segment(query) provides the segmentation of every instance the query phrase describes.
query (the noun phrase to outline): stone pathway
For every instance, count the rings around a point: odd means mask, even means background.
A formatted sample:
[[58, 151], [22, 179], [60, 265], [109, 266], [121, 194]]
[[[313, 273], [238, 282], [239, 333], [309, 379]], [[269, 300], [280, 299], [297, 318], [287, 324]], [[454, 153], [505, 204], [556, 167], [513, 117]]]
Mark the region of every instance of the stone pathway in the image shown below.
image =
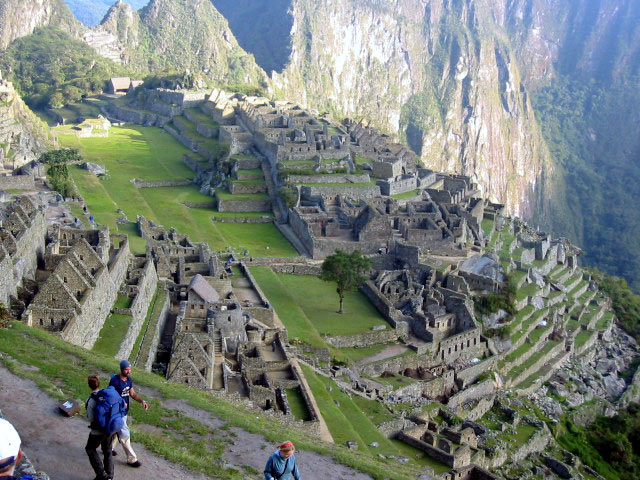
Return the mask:
[[371, 363], [389, 358], [401, 355], [410, 349], [408, 346], [400, 344], [395, 345], [391, 345], [387, 347], [383, 350], [374, 355], [370, 356], [364, 358], [359, 360], [356, 364], [356, 366], [360, 367]]

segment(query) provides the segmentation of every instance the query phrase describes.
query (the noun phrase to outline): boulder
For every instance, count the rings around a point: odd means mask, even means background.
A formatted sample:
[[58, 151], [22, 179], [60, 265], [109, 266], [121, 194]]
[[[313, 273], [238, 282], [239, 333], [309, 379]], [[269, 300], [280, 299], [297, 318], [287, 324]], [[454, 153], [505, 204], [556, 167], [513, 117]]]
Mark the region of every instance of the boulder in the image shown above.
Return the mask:
[[605, 358], [598, 360], [596, 367], [596, 371], [602, 375], [608, 374], [617, 370], [617, 366], [615, 360], [611, 359]]
[[561, 478], [568, 479], [573, 477], [568, 466], [559, 460], [552, 457], [545, 457], [545, 462], [548, 467]]
[[540, 288], [544, 287], [546, 282], [545, 281], [544, 276], [536, 269], [531, 269], [530, 276], [530, 278], [532, 282], [537, 284]]
[[615, 373], [603, 377], [604, 388], [606, 392], [610, 397], [615, 398], [622, 394], [626, 387], [625, 381], [617, 376]]
[[544, 300], [543, 298], [539, 296], [535, 296], [531, 301], [531, 304], [538, 310], [540, 310], [544, 308]]
[[85, 169], [90, 172], [97, 176], [106, 174], [107, 172], [105, 168], [104, 167], [94, 163], [88, 162], [86, 162], [81, 165], [81, 168]]

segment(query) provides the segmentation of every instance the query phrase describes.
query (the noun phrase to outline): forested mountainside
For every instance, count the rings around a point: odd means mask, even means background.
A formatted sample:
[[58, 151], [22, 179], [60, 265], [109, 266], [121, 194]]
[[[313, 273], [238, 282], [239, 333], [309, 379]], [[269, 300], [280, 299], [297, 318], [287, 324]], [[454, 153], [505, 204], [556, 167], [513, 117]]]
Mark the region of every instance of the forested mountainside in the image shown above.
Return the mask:
[[[79, 21], [88, 26], [97, 26], [102, 20], [111, 6], [117, 1], [115, 0], [64, 0]], [[141, 8], [148, 4], [150, 0], [127, 0], [127, 3], [131, 5], [136, 10]]]
[[124, 65], [143, 74], [167, 70], [174, 71], [188, 69], [195, 73], [201, 73], [205, 79], [228, 84], [243, 83], [256, 84], [265, 82], [266, 76], [253, 57], [239, 46], [225, 19], [213, 6], [211, 2], [198, 0], [177, 1], [173, 0], [152, 0], [142, 10], [134, 11], [128, 3], [119, 2], [111, 8], [100, 25], [85, 35], [85, 40], [102, 54], [121, 61]]

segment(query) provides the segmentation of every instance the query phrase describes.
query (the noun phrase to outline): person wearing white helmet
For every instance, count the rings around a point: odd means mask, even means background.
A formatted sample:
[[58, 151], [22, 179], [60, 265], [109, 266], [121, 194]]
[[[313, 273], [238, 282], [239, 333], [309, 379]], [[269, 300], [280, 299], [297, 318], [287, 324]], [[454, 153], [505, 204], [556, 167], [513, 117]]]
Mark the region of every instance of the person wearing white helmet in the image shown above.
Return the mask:
[[19, 480], [13, 474], [16, 466], [22, 457], [22, 452], [20, 448], [21, 442], [20, 438], [16, 430], [11, 423], [4, 419], [0, 418], [0, 480]]

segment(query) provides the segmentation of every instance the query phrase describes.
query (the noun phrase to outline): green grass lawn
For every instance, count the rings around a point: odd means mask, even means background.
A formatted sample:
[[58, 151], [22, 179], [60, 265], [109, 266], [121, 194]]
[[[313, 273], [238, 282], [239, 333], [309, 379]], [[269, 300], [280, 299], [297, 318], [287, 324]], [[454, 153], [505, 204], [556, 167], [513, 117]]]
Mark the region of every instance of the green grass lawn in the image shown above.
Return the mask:
[[[411, 463], [433, 467], [437, 474], [450, 470], [448, 467], [432, 459], [419, 450], [403, 443], [390, 440], [381, 433], [369, 417], [381, 419], [386, 417], [380, 409], [379, 403], [361, 398], [356, 401], [340, 390], [333, 380], [316, 374], [308, 367], [302, 364], [302, 369], [317, 402], [323, 417], [336, 444], [343, 445], [349, 440], [356, 440], [359, 446], [358, 450], [372, 454], [381, 453], [406, 456], [410, 459]], [[368, 445], [373, 442], [377, 442], [380, 446], [376, 448]], [[331, 392], [326, 388], [331, 386]]]
[[118, 296], [114, 304], [114, 308], [121, 308], [125, 309], [130, 307], [132, 303], [132, 299], [130, 297], [123, 295], [118, 295]]
[[213, 217], [220, 215], [212, 209], [188, 208], [183, 202], [212, 203], [214, 199], [199, 192], [195, 186], [148, 188], [138, 188], [129, 181], [133, 178], [152, 181], [183, 180], [193, 178], [193, 173], [182, 161], [182, 155], [190, 152], [172, 137], [158, 128], [148, 127], [112, 127], [108, 138], [76, 138], [66, 126], [57, 129], [62, 146], [77, 148], [86, 160], [103, 165], [108, 171], [106, 178], [100, 179], [87, 171], [74, 166], [70, 170], [75, 182], [97, 222], [108, 225], [112, 231], [130, 235], [130, 247], [134, 253], [144, 253], [146, 247], [134, 223], [122, 225], [115, 222], [120, 215], [115, 211], [120, 207], [133, 223], [138, 214], [156, 222], [168, 229], [172, 227], [187, 235], [195, 242], [205, 241], [215, 250], [224, 250], [229, 246], [238, 249], [248, 249], [251, 256], [296, 256], [297, 252], [272, 224], [235, 224], [214, 222]]
[[93, 351], [101, 353], [108, 356], [115, 357], [126, 334], [132, 319], [131, 315], [123, 315], [114, 313], [107, 318], [100, 332], [99, 337], [93, 347]]
[[[344, 314], [337, 313], [339, 301], [335, 289], [335, 284], [323, 281], [317, 277], [313, 276], [269, 273], [263, 271], [268, 269], [264, 267], [258, 267], [251, 270], [263, 290], [267, 287], [271, 290], [278, 288], [291, 299], [294, 304], [299, 305], [310, 324], [319, 335], [333, 335], [337, 336], [350, 335], [371, 331], [372, 327], [378, 325], [388, 325], [386, 321], [364, 295], [358, 291], [347, 293], [344, 300]], [[274, 305], [280, 316], [275, 300]]]
[[397, 200], [399, 200], [407, 198], [411, 198], [420, 195], [421, 191], [420, 189], [415, 189], [410, 191], [398, 194], [391, 195], [391, 197]]
[[292, 413], [295, 418], [300, 420], [307, 421], [311, 419], [310, 414], [307, 407], [302, 394], [299, 388], [293, 389], [286, 389], [287, 399]]

